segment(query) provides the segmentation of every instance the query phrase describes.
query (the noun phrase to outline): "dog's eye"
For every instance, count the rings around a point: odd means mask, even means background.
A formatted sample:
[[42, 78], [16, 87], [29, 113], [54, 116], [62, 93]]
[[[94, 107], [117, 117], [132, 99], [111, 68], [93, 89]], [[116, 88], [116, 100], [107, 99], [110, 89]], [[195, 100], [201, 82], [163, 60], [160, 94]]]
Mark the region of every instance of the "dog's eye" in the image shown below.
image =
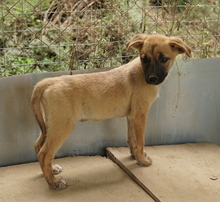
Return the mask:
[[170, 58], [162, 57], [161, 60], [162, 63], [166, 63], [169, 59]]
[[147, 57], [144, 53], [141, 57], [141, 59], [143, 63], [147, 63], [150, 62], [150, 59], [148, 58]]

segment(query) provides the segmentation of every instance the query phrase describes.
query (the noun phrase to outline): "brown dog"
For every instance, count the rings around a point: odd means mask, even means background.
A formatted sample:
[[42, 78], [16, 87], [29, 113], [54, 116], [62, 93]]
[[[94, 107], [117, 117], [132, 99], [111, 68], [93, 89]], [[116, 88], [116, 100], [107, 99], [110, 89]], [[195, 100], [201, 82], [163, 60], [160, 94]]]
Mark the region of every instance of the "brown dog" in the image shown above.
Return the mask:
[[109, 71], [96, 73], [57, 77], [44, 79], [35, 86], [32, 97], [32, 107], [37, 121], [42, 131], [34, 147], [45, 178], [49, 185], [56, 189], [61, 189], [67, 186], [66, 182], [62, 179], [58, 181], [55, 179], [54, 174], [59, 174], [63, 169], [57, 165], [52, 166], [52, 161], [56, 153], [73, 129], [76, 121], [95, 120], [95, 121], [117, 117], [127, 117], [128, 139], [131, 155], [136, 158], [138, 164], [146, 166], [151, 165], [151, 159], [145, 156], [143, 148], [144, 146], [144, 135], [146, 123], [146, 117], [151, 106], [158, 94], [159, 86], [165, 79], [173, 63], [175, 58], [178, 54], [185, 53], [190, 57], [191, 55], [191, 50], [181, 39], [174, 37], [169, 37], [158, 35], [154, 35], [148, 36], [144, 34], [138, 34], [127, 43], [127, 51], [132, 47], [136, 48], [139, 52], [140, 56], [129, 63]]

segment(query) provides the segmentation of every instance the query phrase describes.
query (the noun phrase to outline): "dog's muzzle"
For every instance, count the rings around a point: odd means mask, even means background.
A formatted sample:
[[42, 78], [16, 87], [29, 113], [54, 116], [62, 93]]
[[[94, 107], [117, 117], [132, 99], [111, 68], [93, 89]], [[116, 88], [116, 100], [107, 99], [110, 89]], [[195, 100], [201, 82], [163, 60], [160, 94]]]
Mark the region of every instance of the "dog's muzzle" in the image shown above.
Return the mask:
[[150, 75], [145, 78], [147, 83], [153, 85], [158, 85], [164, 81], [167, 75], [167, 74], [163, 76], [160, 76], [160, 77], [156, 75], [152, 74], [153, 75]]
[[154, 76], [149, 76], [148, 80], [149, 80], [150, 83], [156, 83], [158, 81], [158, 77], [153, 75]]

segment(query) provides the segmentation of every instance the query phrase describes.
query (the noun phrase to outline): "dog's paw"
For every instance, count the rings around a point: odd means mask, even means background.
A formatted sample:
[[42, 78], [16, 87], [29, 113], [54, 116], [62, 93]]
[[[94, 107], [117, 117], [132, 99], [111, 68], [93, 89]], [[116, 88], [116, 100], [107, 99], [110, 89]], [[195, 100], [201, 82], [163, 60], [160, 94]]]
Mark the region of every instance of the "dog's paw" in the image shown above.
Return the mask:
[[58, 181], [58, 182], [53, 185], [53, 186], [56, 190], [65, 189], [67, 186], [67, 184], [65, 180], [61, 179]]
[[133, 154], [129, 155], [132, 156], [130, 157], [135, 159], [135, 155]]
[[138, 160], [137, 161], [138, 164], [142, 166], [149, 166], [153, 163], [152, 162], [151, 158], [147, 157], [144, 157]]
[[56, 175], [57, 175], [62, 172], [63, 168], [57, 164], [56, 164], [52, 166], [53, 174]]

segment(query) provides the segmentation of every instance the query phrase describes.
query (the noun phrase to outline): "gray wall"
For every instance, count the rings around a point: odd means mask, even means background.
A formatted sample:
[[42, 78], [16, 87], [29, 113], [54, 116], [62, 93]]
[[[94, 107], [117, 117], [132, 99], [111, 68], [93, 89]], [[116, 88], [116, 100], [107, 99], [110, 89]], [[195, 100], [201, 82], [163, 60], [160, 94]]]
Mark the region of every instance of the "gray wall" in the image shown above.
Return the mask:
[[[207, 59], [179, 61], [175, 64], [169, 76], [162, 86], [160, 92], [159, 98], [157, 99], [152, 107], [148, 117], [146, 135], [146, 145], [172, 144], [192, 142], [212, 142], [220, 145], [220, 76], [220, 57], [213, 59]], [[30, 101], [31, 93], [34, 85], [43, 78], [68, 74], [70, 72], [58, 72], [54, 73], [46, 73], [30, 74], [0, 79], [0, 166], [10, 165], [28, 162], [36, 161], [37, 158], [33, 148], [34, 143], [38, 137], [39, 129], [31, 110]], [[96, 122], [89, 122], [77, 123], [75, 128], [71, 135], [58, 152], [56, 157], [61, 157], [71, 155], [104, 155], [106, 146], [127, 146], [126, 141], [126, 125], [125, 118], [118, 118], [116, 119], [107, 120]], [[81, 73], [81, 71], [74, 71], [74, 73]], [[178, 71], [182, 73], [178, 76]], [[181, 96], [177, 95], [181, 92]]]

